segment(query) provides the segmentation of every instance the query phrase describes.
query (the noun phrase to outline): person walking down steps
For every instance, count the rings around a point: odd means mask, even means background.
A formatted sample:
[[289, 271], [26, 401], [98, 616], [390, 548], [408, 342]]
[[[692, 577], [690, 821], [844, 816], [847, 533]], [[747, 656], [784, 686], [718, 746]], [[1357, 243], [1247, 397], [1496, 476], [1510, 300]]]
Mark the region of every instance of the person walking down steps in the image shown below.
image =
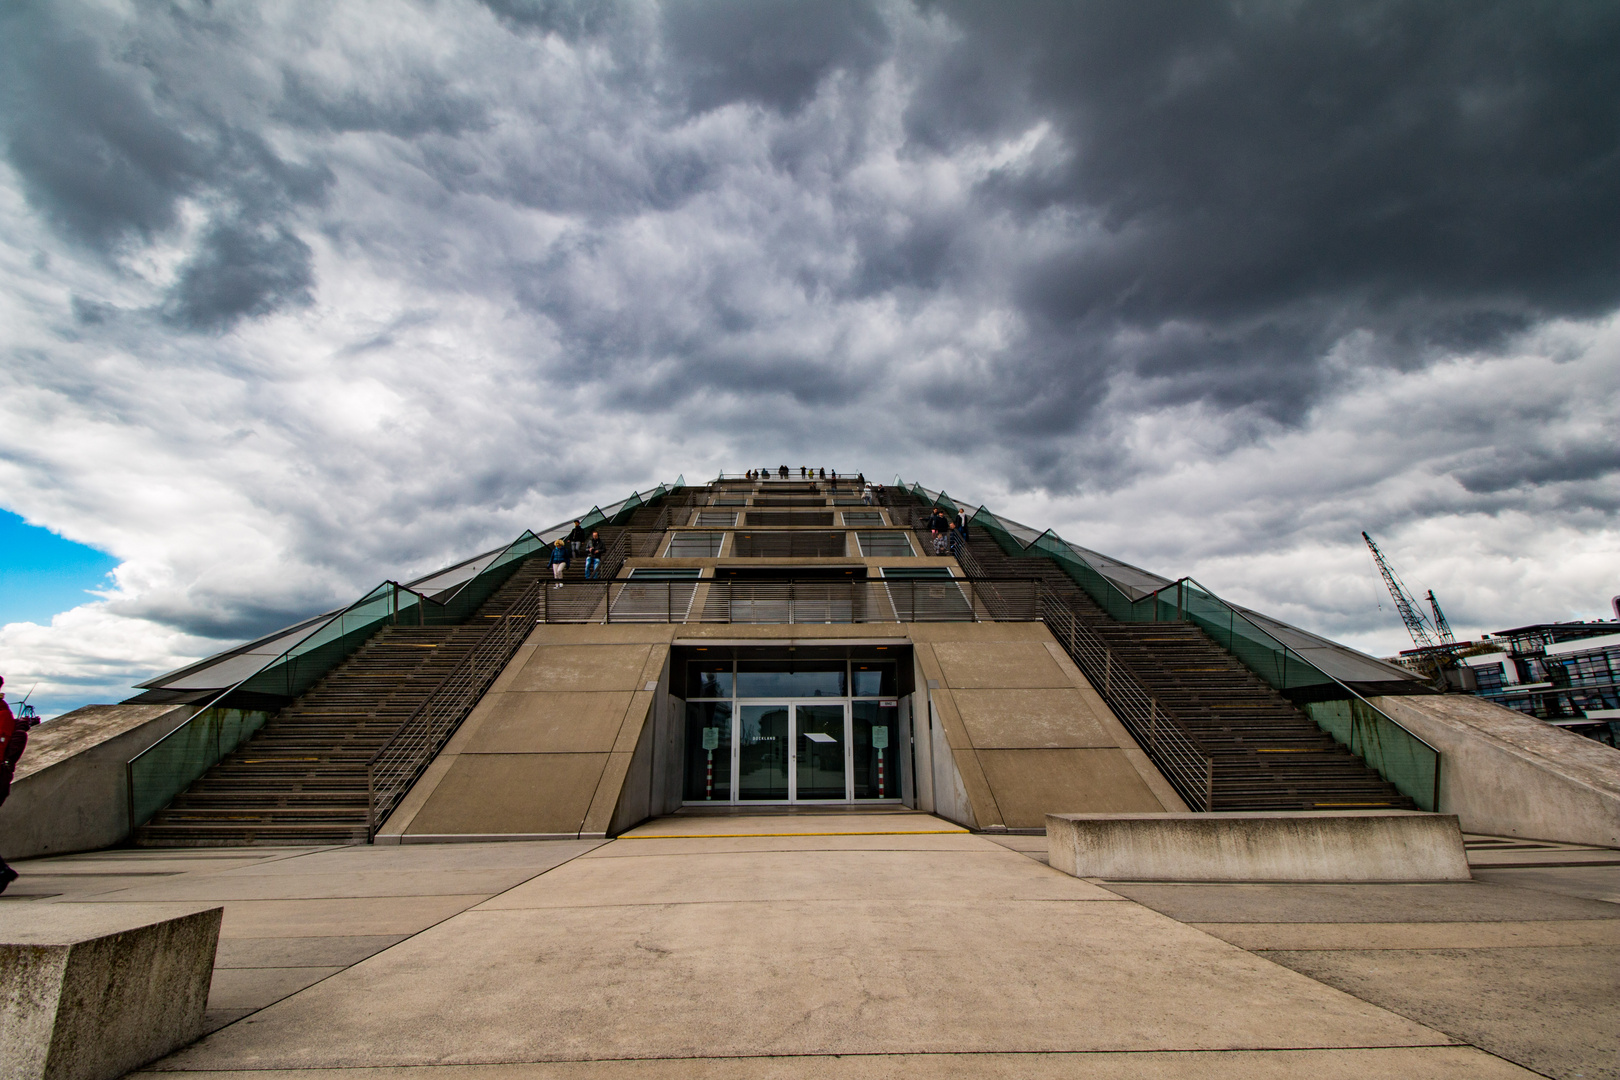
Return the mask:
[[583, 527], [580, 519], [575, 519], [572, 528], [567, 537], [572, 557], [581, 557], [587, 536], [586, 531]]
[[586, 547], [585, 578], [594, 580], [600, 571], [602, 559], [605, 554], [606, 549], [598, 531], [592, 531]]
[[563, 584], [563, 577], [571, 561], [571, 551], [565, 540], [560, 539], [555, 542], [550, 558], [550, 563], [554, 578], [554, 588], [561, 588]]

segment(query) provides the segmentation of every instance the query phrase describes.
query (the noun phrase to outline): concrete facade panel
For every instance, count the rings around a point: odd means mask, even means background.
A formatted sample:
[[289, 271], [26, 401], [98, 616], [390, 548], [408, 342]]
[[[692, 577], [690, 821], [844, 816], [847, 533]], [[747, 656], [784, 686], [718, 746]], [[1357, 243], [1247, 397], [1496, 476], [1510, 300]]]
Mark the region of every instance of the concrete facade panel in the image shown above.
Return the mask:
[[450, 834], [577, 834], [581, 829], [610, 755], [601, 753], [574, 754], [464, 754], [456, 759], [407, 830], [407, 834], [445, 835]]
[[954, 688], [1066, 688], [1072, 685], [1069, 678], [1053, 660], [1041, 642], [962, 641], [937, 643], [933, 647], [947, 686]]
[[[1116, 749], [1069, 749], [979, 750], [977, 754], [1008, 828], [1044, 828], [1047, 813], [1158, 813], [1165, 810], [1123, 752]], [[1069, 811], [1053, 810], [1057, 805], [1077, 808]]]
[[1091, 710], [1080, 691], [1070, 689], [1049, 689], [956, 690], [951, 692], [974, 748], [1068, 748], [1113, 747], [1119, 745]]
[[626, 644], [554, 645], [538, 648], [509, 685], [512, 691], [629, 691], [641, 689], [638, 680], [652, 646], [648, 644]]
[[587, 692], [571, 691], [553, 693], [516, 691], [490, 696], [488, 713], [462, 750], [467, 753], [603, 753], [612, 751], [633, 695], [626, 691]]

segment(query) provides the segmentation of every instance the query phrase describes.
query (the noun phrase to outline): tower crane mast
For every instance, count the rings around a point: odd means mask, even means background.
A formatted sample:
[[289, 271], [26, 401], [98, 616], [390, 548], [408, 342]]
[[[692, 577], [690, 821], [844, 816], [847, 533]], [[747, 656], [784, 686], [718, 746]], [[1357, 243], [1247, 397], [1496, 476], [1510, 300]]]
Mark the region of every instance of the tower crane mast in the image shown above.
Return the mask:
[[1426, 598], [1433, 615], [1433, 623], [1439, 638], [1440, 645], [1449, 649], [1454, 649], [1456, 645], [1456, 639], [1432, 589], [1427, 592]]
[[1413, 598], [1369, 534], [1363, 530], [1362, 535], [1373, 556], [1394, 603], [1423, 661], [1437, 682], [1444, 678], [1443, 670], [1454, 662], [1455, 639], [1430, 589], [1428, 597], [1436, 616], [1433, 630]]

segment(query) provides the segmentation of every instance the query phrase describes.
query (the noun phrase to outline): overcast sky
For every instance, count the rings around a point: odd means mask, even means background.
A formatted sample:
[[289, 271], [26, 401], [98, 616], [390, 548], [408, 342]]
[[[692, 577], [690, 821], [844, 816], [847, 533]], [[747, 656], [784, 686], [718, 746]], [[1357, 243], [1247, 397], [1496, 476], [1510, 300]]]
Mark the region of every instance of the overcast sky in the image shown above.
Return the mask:
[[1459, 632], [1606, 615], [1620, 572], [1620, 5], [1596, 3], [916, 3], [849, 0], [578, 4], [557, 0], [262, 3], [17, 1], [0, 7], [0, 507], [117, 560], [101, 599], [0, 630], [0, 672], [51, 710], [126, 697], [137, 679], [658, 482], [785, 461], [921, 481], [1379, 654], [1408, 644], [1358, 534], [1369, 529], [1416, 588], [1435, 588]]

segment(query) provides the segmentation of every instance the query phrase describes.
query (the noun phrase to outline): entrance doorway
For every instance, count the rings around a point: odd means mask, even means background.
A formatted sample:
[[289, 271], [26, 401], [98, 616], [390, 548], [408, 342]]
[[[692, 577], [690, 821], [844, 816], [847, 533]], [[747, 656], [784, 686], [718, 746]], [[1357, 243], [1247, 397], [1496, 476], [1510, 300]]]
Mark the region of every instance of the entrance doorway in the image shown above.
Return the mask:
[[739, 703], [736, 738], [738, 801], [784, 801], [788, 802], [847, 801], [853, 798], [850, 788], [852, 738], [848, 702], [796, 701]]
[[841, 647], [836, 659], [831, 648], [772, 650], [733, 647], [723, 650], [697, 647], [676, 655], [674, 676], [686, 691], [684, 803], [745, 805], [901, 801], [904, 787], [902, 749], [909, 745], [903, 724], [902, 664], [890, 646], [860, 648]]

